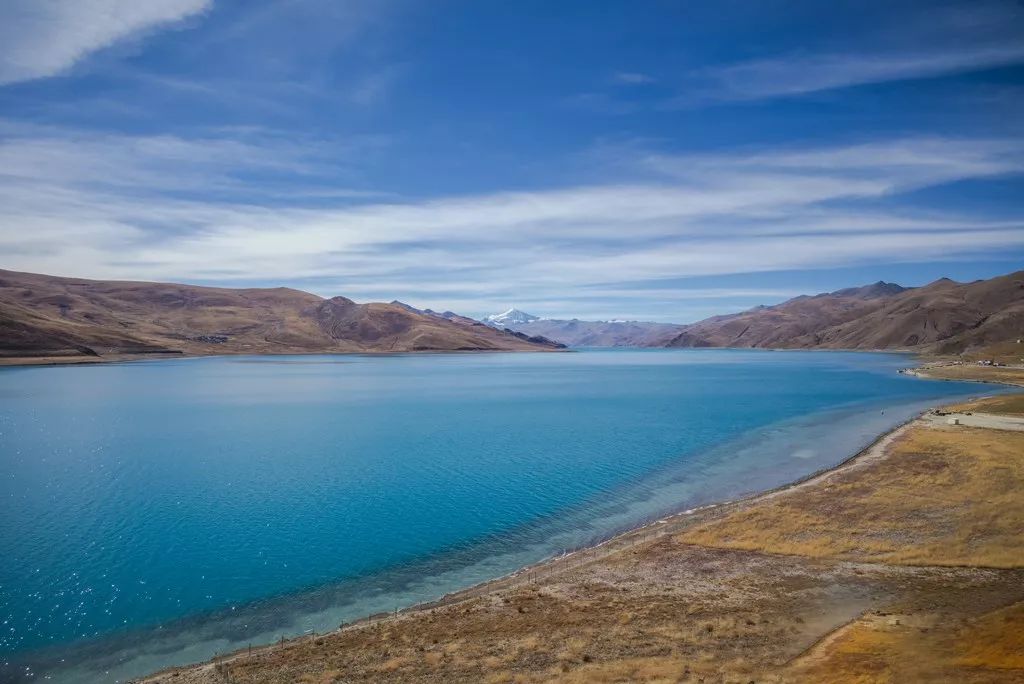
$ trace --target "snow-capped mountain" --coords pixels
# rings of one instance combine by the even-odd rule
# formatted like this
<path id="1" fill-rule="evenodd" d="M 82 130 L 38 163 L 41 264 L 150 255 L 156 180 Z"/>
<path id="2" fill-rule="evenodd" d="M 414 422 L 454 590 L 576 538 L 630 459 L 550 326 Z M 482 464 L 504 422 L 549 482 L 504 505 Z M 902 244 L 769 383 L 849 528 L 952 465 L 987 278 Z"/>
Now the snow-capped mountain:
<path id="1" fill-rule="evenodd" d="M 484 317 L 481 322 L 499 329 L 507 329 L 516 333 L 548 339 L 572 347 L 660 347 L 679 334 L 683 327 L 677 324 L 619 320 L 603 321 L 585 321 L 541 318 L 513 308 L 503 313 Z"/>
<path id="2" fill-rule="evenodd" d="M 494 327 L 503 328 L 511 326 L 524 324 L 539 320 L 541 318 L 513 308 L 502 313 L 484 317 L 483 322 Z"/>

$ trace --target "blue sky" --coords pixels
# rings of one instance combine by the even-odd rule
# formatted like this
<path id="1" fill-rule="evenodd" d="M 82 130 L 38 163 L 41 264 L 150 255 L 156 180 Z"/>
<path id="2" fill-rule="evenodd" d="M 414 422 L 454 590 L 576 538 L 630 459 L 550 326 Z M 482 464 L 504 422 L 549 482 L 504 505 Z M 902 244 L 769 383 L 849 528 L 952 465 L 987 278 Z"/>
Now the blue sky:
<path id="1" fill-rule="evenodd" d="M 1015 1 L 927 2 L 542 2 L 284 0 L 264 3 L 214 0 L 0 0 L 0 267 L 82 277 L 180 281 L 231 286 L 284 285 L 363 301 L 392 299 L 479 316 L 514 306 L 544 316 L 687 321 L 785 298 L 884 279 L 917 286 L 946 275 L 961 280 L 989 277 L 1024 267 L 1024 4 Z"/>

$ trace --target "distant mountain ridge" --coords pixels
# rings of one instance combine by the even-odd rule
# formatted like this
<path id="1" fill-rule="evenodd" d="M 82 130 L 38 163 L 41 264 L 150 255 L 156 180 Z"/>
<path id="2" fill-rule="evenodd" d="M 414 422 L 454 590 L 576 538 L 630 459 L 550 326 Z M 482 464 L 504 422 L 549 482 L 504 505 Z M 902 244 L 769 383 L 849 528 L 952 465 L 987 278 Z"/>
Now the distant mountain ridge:
<path id="1" fill-rule="evenodd" d="M 448 311 L 421 310 L 401 302 L 358 304 L 342 296 L 328 299 L 290 288 L 237 289 L 140 282 L 83 280 L 0 270 L 0 357 L 100 357 L 145 354 L 207 354 L 482 350 L 505 351 L 540 351 L 570 346 L 723 347 L 814 349 L 899 349 L 943 354 L 966 353 L 1002 344 L 1010 357 L 1024 355 L 1016 340 L 1024 339 L 1024 271 L 964 284 L 944 278 L 914 289 L 883 281 L 816 295 L 803 295 L 772 306 L 762 306 L 685 325 L 632 321 L 593 321 L 546 319 L 515 309 L 484 318 L 488 324 Z"/>
<path id="2" fill-rule="evenodd" d="M 483 322 L 448 311 L 439 313 L 428 308 L 421 310 L 396 300 L 391 303 L 401 306 L 408 310 L 443 319 L 468 325 L 486 325 L 512 335 L 519 339 L 533 343 L 556 348 L 565 348 L 567 345 L 540 335 L 530 335 L 516 330 L 511 327 L 496 324 L 498 317 L 487 317 Z M 528 314 L 513 309 L 505 313 L 512 313 L 535 319 Z"/>
<path id="3" fill-rule="evenodd" d="M 1007 275 L 963 284 L 944 278 L 922 287 L 910 288 L 884 281 L 813 295 L 801 295 L 772 306 L 761 305 L 742 312 L 716 316 L 689 325 L 630 321 L 589 321 L 542 318 L 514 309 L 483 320 L 520 320 L 504 326 L 524 334 L 539 336 L 574 347 L 722 347 L 800 349 L 894 349 L 946 354 L 974 351 L 1024 338 L 1024 270 Z"/>
<path id="4" fill-rule="evenodd" d="M 555 349 L 559 345 L 496 329 L 456 314 L 428 314 L 397 303 L 356 303 L 342 296 L 328 299 L 290 288 L 235 289 L 146 282 L 84 280 L 0 270 L 0 357 L 99 357 L 141 354 L 195 354 L 451 351 L 541 351 Z"/>
<path id="5" fill-rule="evenodd" d="M 546 319 L 515 309 L 511 309 L 503 313 L 482 318 L 486 323 L 529 335 L 538 336 L 573 347 L 650 347 L 663 346 L 684 327 L 676 324 L 635 321 L 587 321 L 575 319 Z"/>
<path id="6" fill-rule="evenodd" d="M 967 283 L 960 283 L 944 278 L 922 287 L 910 288 L 883 282 L 811 296 L 800 296 L 774 306 L 759 307 L 735 314 L 714 317 L 686 326 L 664 346 L 673 347 L 817 348 L 830 349 L 900 349 L 948 354 L 970 351 L 1024 337 L 1024 270 L 1003 276 Z"/>

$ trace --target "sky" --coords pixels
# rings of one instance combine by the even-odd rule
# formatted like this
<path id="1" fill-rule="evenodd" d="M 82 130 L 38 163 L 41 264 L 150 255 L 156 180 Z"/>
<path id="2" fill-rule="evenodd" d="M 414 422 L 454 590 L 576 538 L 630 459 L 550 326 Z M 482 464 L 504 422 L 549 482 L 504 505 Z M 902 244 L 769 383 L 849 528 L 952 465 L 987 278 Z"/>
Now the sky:
<path id="1" fill-rule="evenodd" d="M 544 317 L 685 321 L 884 279 L 913 287 L 946 276 L 959 280 L 986 278 L 1024 268 L 1024 4 L 1018 0 L 951 2 L 749 0 L 610 2 L 410 0 L 0 0 L 0 268 L 86 278 L 172 281 L 223 286 L 291 286 L 324 295 L 406 303 L 478 317 L 516 307 Z"/>

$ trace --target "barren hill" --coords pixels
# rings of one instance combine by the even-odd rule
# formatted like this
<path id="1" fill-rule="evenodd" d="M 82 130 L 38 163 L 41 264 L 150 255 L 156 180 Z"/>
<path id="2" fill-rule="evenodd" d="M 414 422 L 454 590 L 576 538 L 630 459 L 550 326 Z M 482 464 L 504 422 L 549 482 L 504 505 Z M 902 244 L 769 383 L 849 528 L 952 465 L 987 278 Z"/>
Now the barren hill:
<path id="1" fill-rule="evenodd" d="M 1024 270 L 1008 275 L 970 283 L 958 283 L 948 279 L 941 279 L 923 287 L 908 289 L 882 282 L 810 297 L 801 296 L 771 307 L 759 307 L 737 314 L 711 318 L 688 326 L 666 345 L 676 347 L 740 347 L 860 349 L 908 349 L 941 353 L 956 353 L 974 350 L 1024 337 Z"/>
<path id="2" fill-rule="evenodd" d="M 448 319 L 419 312 L 397 304 L 359 304 L 343 297 L 328 299 L 290 288 L 234 289 L 159 283 L 73 279 L 0 270 L 0 357 L 99 357 L 155 353 L 191 354 L 419 351 L 434 350 L 507 350 L 540 351 L 558 347 L 552 342 L 531 340 L 460 317 Z"/>

